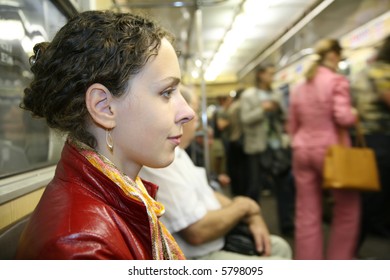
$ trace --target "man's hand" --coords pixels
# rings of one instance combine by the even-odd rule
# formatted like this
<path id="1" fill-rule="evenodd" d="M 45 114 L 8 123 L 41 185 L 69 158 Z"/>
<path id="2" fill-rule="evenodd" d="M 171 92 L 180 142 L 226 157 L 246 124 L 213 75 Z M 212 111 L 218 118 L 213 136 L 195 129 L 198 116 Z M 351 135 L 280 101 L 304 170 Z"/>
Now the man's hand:
<path id="1" fill-rule="evenodd" d="M 271 252 L 271 248 L 270 235 L 267 227 L 261 215 L 257 214 L 258 215 L 252 215 L 246 218 L 245 220 L 248 224 L 249 228 L 254 238 L 256 246 L 256 250 L 264 256 L 270 256 Z"/>
<path id="2" fill-rule="evenodd" d="M 255 240 L 256 250 L 264 256 L 269 256 L 271 253 L 271 245 L 269 232 L 267 227 L 261 215 L 261 210 L 259 205 L 252 199 L 248 197 L 242 196 L 238 196 L 233 199 L 233 202 L 242 204 L 247 207 L 247 214 L 244 218 L 243 221 L 248 224 L 250 232 L 251 232 Z"/>
<path id="3" fill-rule="evenodd" d="M 218 182 L 222 185 L 220 186 L 225 187 L 229 185 L 231 181 L 230 177 L 227 174 L 223 173 L 218 175 Z"/>
<path id="4" fill-rule="evenodd" d="M 242 205 L 246 210 L 246 217 L 253 215 L 260 214 L 260 206 L 252 199 L 248 197 L 244 196 L 237 196 L 233 198 L 232 203 L 236 203 Z"/>

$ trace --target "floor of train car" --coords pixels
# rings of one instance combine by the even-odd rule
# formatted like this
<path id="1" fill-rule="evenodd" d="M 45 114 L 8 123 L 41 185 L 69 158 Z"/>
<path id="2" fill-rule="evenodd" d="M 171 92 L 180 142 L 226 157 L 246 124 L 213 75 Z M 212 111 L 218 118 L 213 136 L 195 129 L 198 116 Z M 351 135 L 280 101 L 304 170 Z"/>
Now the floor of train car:
<path id="1" fill-rule="evenodd" d="M 375 236 L 369 235 L 365 240 L 361 246 L 358 255 L 358 259 L 367 260 L 390 260 L 390 240 L 383 238 Z M 278 235 L 283 236 L 290 245 L 294 251 L 294 240 L 292 236 L 285 236 L 281 235 L 278 227 L 276 201 L 275 197 L 271 193 L 270 195 L 262 196 L 261 205 L 263 215 L 271 233 Z M 324 222 L 324 227 L 326 235 L 329 230 L 329 225 Z M 225 194 L 229 196 L 230 192 L 228 188 L 224 190 Z"/>

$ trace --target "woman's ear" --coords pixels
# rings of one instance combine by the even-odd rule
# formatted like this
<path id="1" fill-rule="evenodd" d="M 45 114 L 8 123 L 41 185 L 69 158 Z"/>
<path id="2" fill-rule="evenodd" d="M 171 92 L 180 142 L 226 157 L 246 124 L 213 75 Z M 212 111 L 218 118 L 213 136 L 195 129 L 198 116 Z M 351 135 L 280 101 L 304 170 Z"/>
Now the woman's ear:
<path id="1" fill-rule="evenodd" d="M 106 87 L 98 83 L 93 84 L 87 89 L 85 99 L 86 105 L 90 115 L 94 122 L 99 125 L 106 129 L 111 129 L 116 126 L 114 115 L 111 109 L 110 105 L 113 99 L 113 97 L 111 93 Z"/>

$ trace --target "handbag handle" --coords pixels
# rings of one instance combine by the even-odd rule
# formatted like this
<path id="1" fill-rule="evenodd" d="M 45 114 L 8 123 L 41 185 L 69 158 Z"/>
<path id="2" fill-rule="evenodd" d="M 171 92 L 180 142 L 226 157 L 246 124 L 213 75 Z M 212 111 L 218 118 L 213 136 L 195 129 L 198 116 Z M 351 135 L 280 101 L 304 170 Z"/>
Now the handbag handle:
<path id="1" fill-rule="evenodd" d="M 355 123 L 356 137 L 356 146 L 363 147 L 367 147 L 366 141 L 364 135 L 362 131 L 362 128 L 360 123 L 359 118 L 357 118 L 357 122 Z"/>
<path id="2" fill-rule="evenodd" d="M 355 128 L 356 133 L 355 146 L 360 147 L 367 147 L 366 141 L 364 135 L 362 131 L 361 125 L 358 117 L 357 116 L 357 120 L 354 126 Z M 346 132 L 346 129 L 339 127 L 338 128 L 338 143 L 341 145 L 343 145 L 343 134 L 347 133 Z"/>

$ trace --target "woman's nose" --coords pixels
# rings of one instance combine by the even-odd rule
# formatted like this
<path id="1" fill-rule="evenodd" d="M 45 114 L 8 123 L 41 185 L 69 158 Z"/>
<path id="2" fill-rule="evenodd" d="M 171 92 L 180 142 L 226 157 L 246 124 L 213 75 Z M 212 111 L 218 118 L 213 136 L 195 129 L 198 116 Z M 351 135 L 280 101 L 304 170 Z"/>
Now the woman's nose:
<path id="1" fill-rule="evenodd" d="M 195 116 L 195 112 L 194 111 L 188 104 L 182 96 L 181 95 L 180 101 L 178 105 L 179 111 L 178 109 L 177 119 L 177 123 L 183 124 L 188 122 L 192 120 Z"/>

